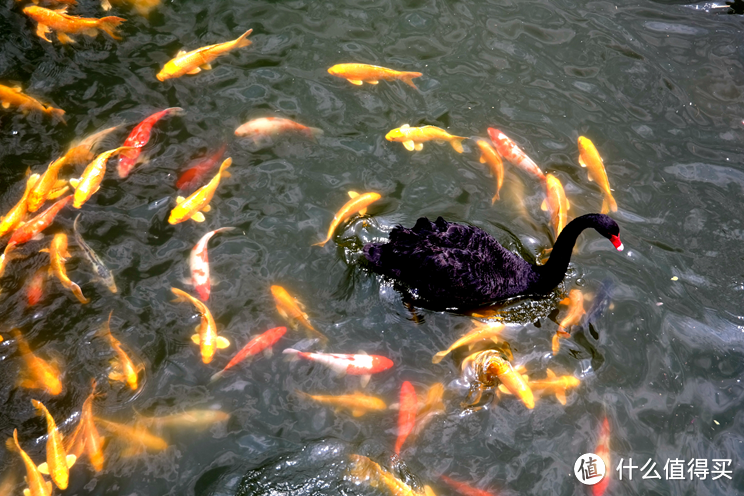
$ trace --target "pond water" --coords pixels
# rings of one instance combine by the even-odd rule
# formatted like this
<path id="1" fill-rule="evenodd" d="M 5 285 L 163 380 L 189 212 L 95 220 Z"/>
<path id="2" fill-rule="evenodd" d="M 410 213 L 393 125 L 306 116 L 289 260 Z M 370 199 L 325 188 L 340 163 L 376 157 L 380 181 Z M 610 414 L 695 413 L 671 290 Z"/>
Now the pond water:
<path id="1" fill-rule="evenodd" d="M 283 348 L 313 346 L 301 330 L 289 330 L 269 356 L 260 355 L 212 383 L 208 382 L 251 337 L 287 322 L 277 312 L 269 287 L 279 284 L 304 303 L 311 322 L 330 339 L 325 351 L 384 355 L 395 367 L 374 376 L 364 391 L 396 404 L 403 380 L 412 382 L 420 398 L 432 384 L 443 382 L 445 410 L 402 449 L 400 471 L 416 486 L 430 485 L 437 494 L 455 494 L 440 475 L 500 494 L 577 494 L 588 490 L 573 475 L 576 458 L 596 449 L 604 415 L 610 423 L 610 483 L 606 494 L 732 494 L 744 492 L 744 250 L 744 150 L 744 25 L 742 19 L 670 3 L 551 0 L 536 1 L 346 0 L 340 2 L 231 0 L 166 2 L 145 18 L 127 4 L 115 4 L 110 13 L 124 18 L 120 40 L 79 36 L 75 45 L 43 42 L 18 2 L 7 0 L 0 14 L 0 84 L 20 83 L 27 93 L 65 110 L 66 125 L 37 114 L 0 108 L 0 211 L 7 212 L 22 194 L 27 168 L 40 173 L 75 140 L 117 124 L 104 149 L 120 146 L 134 125 L 157 110 L 177 106 L 186 112 L 160 120 L 145 151 L 150 159 L 122 181 L 112 160 L 99 192 L 80 209 L 79 231 L 115 274 L 118 294 L 97 282 L 72 237 L 75 209 L 64 208 L 44 236 L 18 250 L 27 257 L 11 261 L 0 283 L 0 437 L 8 439 L 16 428 L 22 446 L 37 464 L 43 462 L 46 425 L 29 400 L 41 399 L 66 434 L 73 432 L 94 377 L 98 382 L 97 417 L 133 425 L 136 415 L 165 415 L 195 409 L 222 409 L 231 418 L 205 428 L 164 428 L 168 449 L 128 454 L 124 441 L 108 434 L 104 469 L 96 473 L 85 455 L 71 470 L 69 489 L 54 494 L 85 495 L 387 494 L 386 490 L 348 481 L 349 454 L 365 454 L 387 467 L 396 441 L 398 414 L 394 409 L 359 417 L 299 398 L 295 390 L 318 394 L 345 394 L 360 390 L 358 377 L 339 377 L 314 362 L 286 360 Z M 502 130 L 545 170 L 561 180 L 570 203 L 569 218 L 599 210 L 603 196 L 578 163 L 577 136 L 589 136 L 602 155 L 619 209 L 615 214 L 626 250 L 621 252 L 591 230 L 581 236 L 565 281 L 550 298 L 502 317 L 515 365 L 523 365 L 531 378 L 545 378 L 547 369 L 582 380 L 563 406 L 551 395 L 539 398 L 533 411 L 508 395 L 476 412 L 459 407 L 467 392 L 455 360 L 432 364 L 432 356 L 473 327 L 469 316 L 417 309 L 414 319 L 394 288 L 358 265 L 361 242 L 384 238 L 395 224 L 412 226 L 420 215 L 477 225 L 532 262 L 553 242 L 549 216 L 540 209 L 544 189 L 527 174 L 508 164 L 500 200 L 492 204 L 494 180 L 471 139 L 459 155 L 446 143 L 428 143 L 417 153 L 384 139 L 386 132 L 405 124 L 439 126 L 459 136 L 485 137 L 488 126 Z M 188 253 L 205 232 L 227 225 L 239 228 L 214 237 L 208 248 L 215 283 L 208 304 L 220 333 L 233 343 L 206 366 L 190 337 L 199 321 L 192 305 L 172 302 L 171 286 L 189 291 Z M 224 144 L 234 163 L 218 188 L 204 223 L 167 224 L 178 193 L 174 182 L 192 161 Z M 92 302 L 83 306 L 51 276 L 40 302 L 29 308 L 25 288 L 35 271 L 50 263 L 44 249 L 56 231 L 71 235 L 68 273 Z M 234 39 L 251 27 L 253 44 L 217 58 L 211 71 L 161 82 L 154 75 L 179 51 Z M 9 330 L 18 327 L 39 356 L 60 360 L 64 391 L 56 396 L 16 386 L 25 365 Z M 556 302 L 576 287 L 590 297 L 609 287 L 609 305 L 551 353 L 551 339 L 567 310 Z M 317 140 L 291 134 L 260 146 L 233 134 L 249 118 L 282 116 L 325 131 Z M 136 392 L 107 380 L 113 353 L 107 341 L 95 336 L 112 310 L 111 332 L 146 365 Z M 414 89 L 398 81 L 356 86 L 328 74 L 328 67 L 350 61 L 421 72 Z M 316 247 L 350 190 L 379 192 L 383 198 L 339 229 L 333 243 Z M 0 448 L 0 481 L 26 474 L 18 456 Z M 691 460 L 730 460 L 725 476 L 687 472 Z M 69 13 L 94 17 L 105 15 L 97 1 L 81 0 Z M 684 460 L 684 480 L 667 480 L 666 462 Z M 633 458 L 633 480 L 618 480 L 617 463 Z M 640 466 L 655 461 L 660 479 L 642 479 Z M 62 178 L 78 177 L 81 168 L 62 170 Z"/>

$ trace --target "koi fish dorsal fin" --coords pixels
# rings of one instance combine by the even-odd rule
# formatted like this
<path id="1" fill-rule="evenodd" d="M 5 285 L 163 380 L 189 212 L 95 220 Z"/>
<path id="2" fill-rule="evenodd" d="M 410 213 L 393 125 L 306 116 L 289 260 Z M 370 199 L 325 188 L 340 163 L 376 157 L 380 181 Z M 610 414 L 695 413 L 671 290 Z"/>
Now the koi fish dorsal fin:
<path id="1" fill-rule="evenodd" d="M 359 196 L 359 193 L 358 193 L 354 191 L 348 191 L 348 196 L 352 199 L 353 199 Z"/>

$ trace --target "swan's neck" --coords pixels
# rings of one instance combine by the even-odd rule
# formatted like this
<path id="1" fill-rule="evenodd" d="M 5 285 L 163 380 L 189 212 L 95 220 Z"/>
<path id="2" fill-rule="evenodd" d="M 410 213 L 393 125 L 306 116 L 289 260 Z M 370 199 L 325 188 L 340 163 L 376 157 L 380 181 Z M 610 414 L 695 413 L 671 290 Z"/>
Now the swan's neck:
<path id="1" fill-rule="evenodd" d="M 558 285 L 564 278 L 578 236 L 587 228 L 595 226 L 592 220 L 593 214 L 588 214 L 575 219 L 565 226 L 559 235 L 553 247 L 550 258 L 546 264 L 535 269 L 540 275 L 540 279 L 541 285 L 551 289 Z"/>

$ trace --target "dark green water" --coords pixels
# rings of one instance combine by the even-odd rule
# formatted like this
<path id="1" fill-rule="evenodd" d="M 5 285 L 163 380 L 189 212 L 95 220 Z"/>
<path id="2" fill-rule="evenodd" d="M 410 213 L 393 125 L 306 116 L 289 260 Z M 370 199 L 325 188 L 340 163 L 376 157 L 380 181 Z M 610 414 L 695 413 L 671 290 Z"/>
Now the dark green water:
<path id="1" fill-rule="evenodd" d="M 125 124 L 110 144 L 118 147 L 133 125 L 156 110 L 180 105 L 187 113 L 160 121 L 146 151 L 152 159 L 122 181 L 112 165 L 100 191 L 82 208 L 81 232 L 113 270 L 120 292 L 114 296 L 98 283 L 75 247 L 67 271 L 93 301 L 83 307 L 53 279 L 40 305 L 27 309 L 23 285 L 49 256 L 35 253 L 52 239 L 26 245 L 27 259 L 12 262 L 0 284 L 0 439 L 18 429 L 22 445 L 38 464 L 43 460 L 45 423 L 35 415 L 29 399 L 40 398 L 69 433 L 95 376 L 107 395 L 95 404 L 98 416 L 131 422 L 134 410 L 158 415 L 196 408 L 220 408 L 232 415 L 228 422 L 200 432 L 169 430 L 167 451 L 124 458 L 121 444 L 110 442 L 104 472 L 95 473 L 85 458 L 72 469 L 68 495 L 377 494 L 376 490 L 342 481 L 349 453 L 365 453 L 384 463 L 396 443 L 396 411 L 357 418 L 297 399 L 293 390 L 335 395 L 357 390 L 357 378 L 340 378 L 307 362 L 289 363 L 279 355 L 258 358 L 214 385 L 207 382 L 251 336 L 282 324 L 268 288 L 279 283 L 305 303 L 310 318 L 330 339 L 329 351 L 384 354 L 396 362 L 394 369 L 373 377 L 367 391 L 394 403 L 403 380 L 411 381 L 420 393 L 436 381 L 446 384 L 446 409 L 402 455 L 410 473 L 442 494 L 453 494 L 438 478 L 440 473 L 501 494 L 578 494 L 586 491 L 572 474 L 575 458 L 594 449 L 605 411 L 611 423 L 612 480 L 607 494 L 734 494 L 744 491 L 743 343 L 744 321 L 743 189 L 744 43 L 743 19 L 658 3 L 466 1 L 273 2 L 236 0 L 167 2 L 145 19 L 123 6 L 111 12 L 125 18 L 122 42 L 81 36 L 74 47 L 42 42 L 16 2 L 7 0 L 0 12 L 0 83 L 20 82 L 28 93 L 66 110 L 67 127 L 36 115 L 0 109 L 0 211 L 5 212 L 20 198 L 27 167 L 39 173 L 75 139 L 116 124 Z M 578 165 L 577 136 L 589 136 L 602 154 L 620 210 L 615 214 L 626 249 L 622 254 L 593 232 L 583 234 L 563 291 L 580 286 L 589 295 L 610 279 L 614 306 L 592 323 L 598 337 L 582 330 L 553 357 L 549 342 L 562 315 L 543 308 L 505 332 L 516 361 L 541 378 L 547 367 L 583 380 L 564 406 L 547 396 L 530 412 L 512 398 L 467 415 L 458 406 L 465 394 L 452 359 L 434 366 L 430 358 L 471 327 L 466 316 L 420 311 L 424 322 L 415 324 L 396 293 L 356 266 L 355 237 L 366 240 L 425 215 L 478 225 L 531 260 L 552 241 L 548 215 L 541 211 L 542 191 L 527 175 L 509 165 L 501 200 L 492 206 L 493 181 L 470 140 L 461 156 L 445 144 L 428 143 L 418 154 L 383 139 L 386 132 L 403 124 L 440 126 L 457 135 L 485 136 L 488 125 L 501 129 L 565 186 L 573 217 L 600 209 L 601 194 Z M 207 230 L 236 225 L 243 233 L 217 236 L 209 246 L 213 274 L 219 280 L 208 303 L 221 331 L 234 344 L 206 367 L 189 338 L 197 321 L 190 306 L 171 303 L 170 286 L 186 288 L 189 250 Z M 226 139 L 233 174 L 220 185 L 205 223 L 167 224 L 167 215 L 175 203 L 175 180 L 192 158 L 217 148 Z M 14 386 L 23 364 L 7 331 L 18 326 L 42 356 L 62 357 L 66 392 L 56 398 Z M 92 336 L 112 309 L 118 338 L 145 359 L 144 387 L 135 395 L 106 382 L 110 347 Z M 253 45 L 217 59 L 212 71 L 161 83 L 154 76 L 177 51 L 233 39 L 250 27 Z M 234 129 L 248 119 L 273 114 L 325 130 L 317 142 L 291 136 L 259 149 L 233 136 Z M 422 72 L 417 91 L 399 82 L 357 87 L 327 74 L 328 66 L 345 62 L 362 62 Z M 380 192 L 384 198 L 323 248 L 309 246 L 322 238 L 348 190 Z M 665 480 L 664 463 L 672 459 L 731 459 L 732 479 Z M 617 480 L 616 464 L 631 457 L 638 466 L 653 458 L 662 480 Z M 68 207 L 46 233 L 71 232 L 76 213 Z M 99 17 L 104 13 L 97 2 L 84 0 L 71 13 Z M 21 467 L 8 465 L 18 457 L 0 449 L 0 480 Z M 305 335 L 291 330 L 274 348 L 278 353 Z"/>

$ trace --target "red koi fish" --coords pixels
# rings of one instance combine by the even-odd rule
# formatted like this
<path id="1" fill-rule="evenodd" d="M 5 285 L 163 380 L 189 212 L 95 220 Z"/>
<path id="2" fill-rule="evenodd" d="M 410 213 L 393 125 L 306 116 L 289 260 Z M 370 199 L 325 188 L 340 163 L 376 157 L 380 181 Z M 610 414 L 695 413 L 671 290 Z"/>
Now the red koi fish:
<path id="1" fill-rule="evenodd" d="M 594 452 L 596 454 L 601 458 L 605 465 L 605 475 L 601 481 L 591 486 L 592 490 L 592 496 L 603 496 L 609 484 L 611 471 L 610 464 L 610 453 L 609 449 L 610 433 L 610 426 L 606 415 L 603 420 L 602 427 L 600 433 L 599 440 Z"/>
<path id="2" fill-rule="evenodd" d="M 223 376 L 227 370 L 231 368 L 247 358 L 255 355 L 265 350 L 270 351 L 272 346 L 287 332 L 286 327 L 275 327 L 253 338 L 233 357 L 223 370 L 215 374 L 211 377 L 210 382 L 214 382 Z"/>
<path id="3" fill-rule="evenodd" d="M 73 196 L 69 195 L 56 202 L 44 211 L 35 217 L 16 229 L 10 239 L 6 248 L 6 253 L 13 247 L 27 242 L 38 235 L 52 223 L 58 212 L 72 200 Z"/>
<path id="4" fill-rule="evenodd" d="M 483 490 L 475 488 L 467 484 L 462 482 L 456 481 L 444 475 L 440 475 L 440 479 L 449 485 L 459 493 L 466 496 L 494 496 L 493 493 Z"/>
<path id="5" fill-rule="evenodd" d="M 184 172 L 179 178 L 176 183 L 176 187 L 180 190 L 190 190 L 202 184 L 204 180 L 218 165 L 227 148 L 227 143 L 223 143 L 221 147 L 212 154 L 201 158 L 196 164 Z"/>
<path id="6" fill-rule="evenodd" d="M 126 178 L 139 159 L 141 153 L 141 149 L 149 142 L 153 126 L 162 118 L 168 115 L 179 115 L 185 111 L 179 107 L 172 107 L 155 113 L 146 118 L 134 128 L 121 147 L 132 147 L 134 148 L 120 154 L 117 170 L 120 178 Z"/>
<path id="7" fill-rule="evenodd" d="M 208 259 L 207 245 L 212 236 L 218 233 L 234 230 L 234 227 L 224 227 L 206 233 L 193 248 L 190 254 L 190 268 L 195 289 L 202 301 L 207 301 L 209 297 L 211 289 L 210 275 Z"/>
<path id="8" fill-rule="evenodd" d="M 418 399 L 414 387 L 409 381 L 405 381 L 401 386 L 400 397 L 400 405 L 398 421 L 398 435 L 395 447 L 395 454 L 399 455 L 402 447 L 410 433 L 412 432 L 415 425 L 416 416 L 418 409 Z"/>
<path id="9" fill-rule="evenodd" d="M 510 139 L 499 130 L 494 128 L 488 128 L 488 133 L 490 138 L 500 155 L 514 165 L 535 176 L 542 181 L 545 182 L 545 175 L 535 163 L 532 159 L 531 159 Z"/>
<path id="10" fill-rule="evenodd" d="M 337 373 L 362 376 L 362 386 L 364 387 L 369 382 L 371 375 L 389 369 L 395 364 L 388 358 L 376 355 L 356 354 L 343 354 L 321 353 L 304 352 L 291 348 L 287 348 L 282 353 L 297 355 L 305 359 L 321 363 Z"/>

